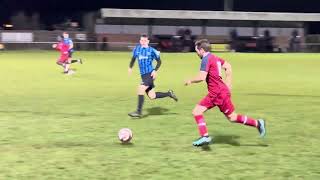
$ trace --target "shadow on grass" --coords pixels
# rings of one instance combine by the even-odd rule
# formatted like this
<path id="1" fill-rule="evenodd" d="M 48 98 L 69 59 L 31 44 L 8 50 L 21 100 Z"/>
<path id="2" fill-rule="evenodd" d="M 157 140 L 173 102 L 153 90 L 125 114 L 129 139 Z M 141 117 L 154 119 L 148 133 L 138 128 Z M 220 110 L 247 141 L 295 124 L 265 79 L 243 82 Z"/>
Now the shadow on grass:
<path id="1" fill-rule="evenodd" d="M 239 136 L 233 135 L 216 135 L 213 137 L 214 143 L 215 144 L 226 144 L 234 146 L 240 146 L 240 143 L 236 140 L 239 139 Z"/>
<path id="2" fill-rule="evenodd" d="M 67 148 L 84 147 L 95 147 L 100 145 L 89 143 L 91 142 L 51 142 L 53 143 L 43 144 L 33 144 L 32 147 L 36 149 L 40 149 L 55 148 Z"/>
<path id="3" fill-rule="evenodd" d="M 160 107 L 153 107 L 151 108 L 145 109 L 147 113 L 141 117 L 144 118 L 145 118 L 149 116 L 158 115 L 174 115 L 179 113 L 173 113 L 169 112 L 169 109 Z"/>
<path id="4" fill-rule="evenodd" d="M 75 68 L 71 68 L 68 70 L 74 71 L 74 73 L 78 70 Z M 66 74 L 63 70 L 61 73 L 62 74 Z"/>
<path id="5" fill-rule="evenodd" d="M 212 150 L 210 146 L 211 145 L 205 145 L 200 148 L 204 151 L 211 151 Z"/>
<path id="6" fill-rule="evenodd" d="M 320 96 L 314 95 L 306 95 L 300 94 L 302 95 L 285 94 L 269 93 L 248 93 L 250 94 L 246 94 L 244 95 L 253 96 L 267 96 L 282 97 L 309 97 L 316 98 L 320 98 Z"/>
<path id="7" fill-rule="evenodd" d="M 134 144 L 131 142 L 127 143 L 119 143 L 120 146 L 127 147 L 134 147 Z"/>
<path id="8" fill-rule="evenodd" d="M 270 145 L 266 144 L 259 143 L 257 144 L 241 144 L 241 146 L 244 146 L 251 147 L 249 146 L 254 147 L 267 147 Z"/>
<path id="9" fill-rule="evenodd" d="M 214 136 L 214 144 L 226 144 L 234 146 L 243 146 L 260 147 L 267 147 L 270 145 L 261 143 L 255 144 L 250 144 L 244 143 L 246 144 L 240 144 L 237 139 L 239 139 L 239 136 L 235 135 L 218 135 Z"/>
<path id="10" fill-rule="evenodd" d="M 86 113 L 69 113 L 53 112 L 46 112 L 34 111 L 18 110 L 7 111 L 1 110 L 0 113 L 17 114 L 30 114 L 43 116 L 54 115 L 65 116 L 69 116 L 86 117 L 93 116 L 95 115 L 91 115 Z"/>
<path id="11" fill-rule="evenodd" d="M 97 143 L 85 142 L 51 142 L 53 143 L 43 144 L 32 144 L 32 147 L 36 149 L 40 149 L 55 148 L 68 148 L 85 147 L 103 147 L 106 145 L 102 143 L 101 144 Z M 116 145 L 123 147 L 129 148 L 133 148 L 134 146 L 134 144 L 130 142 L 128 143 L 124 143 L 118 142 L 113 144 Z"/>

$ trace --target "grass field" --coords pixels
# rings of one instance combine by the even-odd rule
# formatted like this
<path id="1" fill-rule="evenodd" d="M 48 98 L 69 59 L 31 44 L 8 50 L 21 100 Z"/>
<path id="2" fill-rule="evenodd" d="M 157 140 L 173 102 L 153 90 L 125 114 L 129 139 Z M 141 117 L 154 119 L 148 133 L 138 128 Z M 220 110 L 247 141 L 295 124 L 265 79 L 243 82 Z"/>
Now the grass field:
<path id="1" fill-rule="evenodd" d="M 74 55 L 85 59 L 84 65 L 74 65 L 78 72 L 71 76 L 65 76 L 55 64 L 57 53 L 44 51 L 20 52 L 0 52 L 0 83 L 0 179 L 166 179 L 314 179 L 320 179 L 320 79 L 320 54 L 246 54 L 232 53 L 218 54 L 233 64 L 233 98 L 237 112 L 254 117 L 262 117 L 267 119 L 268 133 L 266 139 L 259 139 L 257 130 L 237 124 L 229 123 L 217 108 L 205 114 L 210 134 L 214 136 L 216 142 L 205 149 L 192 147 L 192 141 L 199 137 L 191 112 L 194 106 L 206 93 L 205 84 L 198 84 L 188 87 L 183 86 L 184 80 L 197 74 L 199 67 L 199 61 L 195 54 L 162 54 L 163 63 L 156 84 L 159 91 L 172 88 L 181 100 L 177 103 L 168 98 L 154 101 L 147 100 L 145 104 L 145 118 L 134 120 L 128 117 L 127 113 L 136 109 L 136 93 L 137 85 L 140 81 L 136 65 L 133 76 L 127 76 L 127 68 L 130 57 L 130 53 L 92 52 L 78 52 Z M 118 129 L 128 127 L 133 130 L 134 136 L 132 145 L 121 145 L 117 138 Z"/>

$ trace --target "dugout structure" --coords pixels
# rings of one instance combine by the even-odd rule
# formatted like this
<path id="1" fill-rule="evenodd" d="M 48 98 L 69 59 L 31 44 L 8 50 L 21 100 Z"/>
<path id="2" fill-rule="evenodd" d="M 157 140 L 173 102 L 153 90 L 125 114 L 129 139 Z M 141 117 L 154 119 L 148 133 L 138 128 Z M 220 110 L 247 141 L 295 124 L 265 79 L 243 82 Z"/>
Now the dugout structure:
<path id="1" fill-rule="evenodd" d="M 267 29 L 273 38 L 273 43 L 279 48 L 285 50 L 289 48 L 290 37 L 294 31 L 298 32 L 299 37 L 301 37 L 302 44 L 308 31 L 308 22 L 320 21 L 320 13 L 293 13 L 249 12 L 221 11 L 203 11 L 169 10 L 153 10 L 131 9 L 110 9 L 106 8 L 101 10 L 101 18 L 96 21 L 95 31 L 100 42 L 104 38 L 111 42 L 116 41 L 133 43 L 137 41 L 138 37 L 141 33 L 145 33 L 151 36 L 168 35 L 175 36 L 180 29 L 190 29 L 193 35 L 199 38 L 208 38 L 212 43 L 225 44 L 230 43 L 230 33 L 235 30 L 238 36 L 247 37 L 262 37 Z M 254 42 L 248 45 L 254 47 Z"/>

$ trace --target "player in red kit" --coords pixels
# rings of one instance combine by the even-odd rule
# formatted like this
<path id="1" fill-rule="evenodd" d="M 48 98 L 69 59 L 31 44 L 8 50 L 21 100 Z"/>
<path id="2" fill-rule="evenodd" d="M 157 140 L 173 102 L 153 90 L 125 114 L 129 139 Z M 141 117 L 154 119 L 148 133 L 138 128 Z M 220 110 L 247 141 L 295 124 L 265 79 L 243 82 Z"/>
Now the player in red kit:
<path id="1" fill-rule="evenodd" d="M 60 50 L 60 56 L 57 62 L 57 64 L 63 67 L 64 69 L 64 73 L 67 74 L 72 74 L 73 72 L 74 71 L 70 70 L 69 53 L 69 45 L 64 43 L 63 41 L 62 41 L 57 44 L 53 44 L 52 46 L 53 48 L 58 50 L 59 52 Z"/>
<path id="2" fill-rule="evenodd" d="M 201 100 L 195 107 L 192 113 L 197 124 L 199 132 L 201 137 L 197 140 L 193 142 L 193 146 L 200 146 L 208 144 L 212 142 L 212 138 L 208 134 L 206 123 L 203 116 L 204 112 L 216 106 L 218 106 L 221 112 L 232 122 L 239 123 L 257 128 L 259 132 L 261 137 L 265 137 L 266 133 L 265 121 L 262 119 L 257 120 L 244 115 L 237 114 L 231 99 L 231 95 L 230 90 L 231 90 L 232 72 L 231 65 L 227 62 L 220 58 L 210 53 L 211 49 L 211 46 L 208 40 L 204 39 L 196 42 L 195 45 L 195 49 L 198 55 L 201 59 L 201 64 L 200 71 L 199 75 L 192 79 L 185 82 L 186 86 L 195 83 L 206 81 L 208 90 L 208 95 Z M 224 70 L 226 75 L 225 81 L 222 80 L 222 70 Z"/>

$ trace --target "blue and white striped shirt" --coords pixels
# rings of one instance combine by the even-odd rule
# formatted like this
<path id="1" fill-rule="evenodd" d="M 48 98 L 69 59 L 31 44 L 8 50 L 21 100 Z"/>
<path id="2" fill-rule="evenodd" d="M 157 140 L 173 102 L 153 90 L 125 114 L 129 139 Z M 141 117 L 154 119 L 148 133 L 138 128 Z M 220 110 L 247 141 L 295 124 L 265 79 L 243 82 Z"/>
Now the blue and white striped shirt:
<path id="1" fill-rule="evenodd" d="M 64 38 L 63 40 L 64 44 L 66 44 L 70 46 L 72 43 L 73 45 L 73 42 L 71 38 Z M 73 52 L 75 50 L 73 48 L 69 50 L 69 52 Z"/>
<path id="2" fill-rule="evenodd" d="M 158 51 L 152 47 L 143 47 L 140 45 L 138 45 L 134 48 L 133 53 L 133 58 L 138 58 L 140 73 L 142 75 L 149 73 L 151 73 L 154 69 L 152 63 L 154 59 L 158 61 L 159 59 L 160 61 L 160 52 Z"/>

